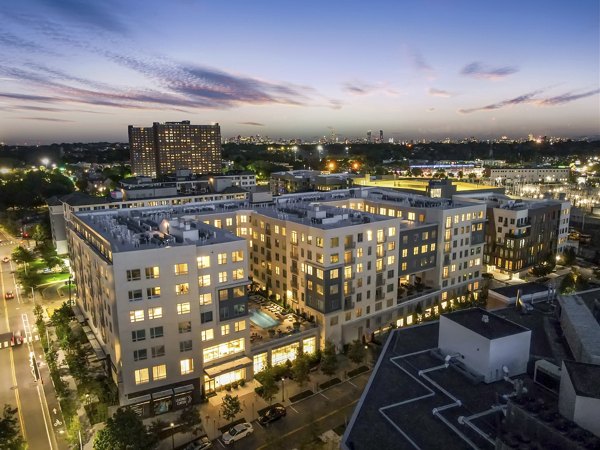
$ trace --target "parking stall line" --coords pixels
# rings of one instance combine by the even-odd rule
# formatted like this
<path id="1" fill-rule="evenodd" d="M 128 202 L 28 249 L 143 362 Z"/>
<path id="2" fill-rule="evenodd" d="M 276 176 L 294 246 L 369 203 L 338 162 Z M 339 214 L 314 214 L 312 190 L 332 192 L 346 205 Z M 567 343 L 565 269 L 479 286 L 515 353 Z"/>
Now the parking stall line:
<path id="1" fill-rule="evenodd" d="M 300 412 L 294 408 L 294 407 L 290 405 L 289 408 L 291 409 L 298 414 L 300 414 Z"/>
<path id="2" fill-rule="evenodd" d="M 320 395 L 324 397 L 325 399 L 329 400 L 329 398 L 321 392 L 320 391 Z"/>

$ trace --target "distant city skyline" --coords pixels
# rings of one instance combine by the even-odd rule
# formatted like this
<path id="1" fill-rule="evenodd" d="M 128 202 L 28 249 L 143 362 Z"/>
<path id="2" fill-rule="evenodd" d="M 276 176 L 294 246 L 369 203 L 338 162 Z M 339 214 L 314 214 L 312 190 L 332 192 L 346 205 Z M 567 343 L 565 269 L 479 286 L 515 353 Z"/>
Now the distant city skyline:
<path id="1" fill-rule="evenodd" d="M 107 141 L 127 142 L 127 126 L 156 122 L 188 120 L 196 124 L 220 123 L 223 137 L 257 135 L 309 139 L 336 135 L 353 139 L 383 130 L 384 140 L 429 139 L 541 135 L 571 137 L 600 136 L 600 8 L 597 0 L 504 2 L 422 0 L 414 2 L 373 1 L 369 3 L 350 1 L 286 3 L 267 1 L 250 2 L 148 1 L 23 0 L 5 5 L 0 12 L 4 29 L 0 30 L 0 141 L 8 144 Z"/>

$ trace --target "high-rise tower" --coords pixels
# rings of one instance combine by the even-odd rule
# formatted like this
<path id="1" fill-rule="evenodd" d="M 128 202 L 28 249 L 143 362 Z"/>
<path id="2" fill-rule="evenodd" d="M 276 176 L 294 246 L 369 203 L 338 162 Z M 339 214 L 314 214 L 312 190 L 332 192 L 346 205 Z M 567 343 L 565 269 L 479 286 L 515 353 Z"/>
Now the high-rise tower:
<path id="1" fill-rule="evenodd" d="M 193 125 L 188 121 L 176 122 L 154 123 L 152 127 L 139 127 L 129 126 L 129 137 L 132 173 L 136 175 L 151 176 L 158 176 L 174 172 L 179 169 L 189 169 L 194 173 L 217 173 L 221 171 L 221 137 L 219 124 L 211 125 Z"/>

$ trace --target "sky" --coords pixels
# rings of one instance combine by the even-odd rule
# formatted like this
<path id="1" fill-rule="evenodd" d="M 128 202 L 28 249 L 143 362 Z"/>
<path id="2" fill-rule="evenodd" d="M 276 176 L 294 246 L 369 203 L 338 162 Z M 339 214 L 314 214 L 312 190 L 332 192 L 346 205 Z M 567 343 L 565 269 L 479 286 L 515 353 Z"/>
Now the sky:
<path id="1" fill-rule="evenodd" d="M 21 0 L 2 3 L 0 18 L 0 141 L 8 144 L 107 141 L 127 142 L 127 125 L 148 126 L 153 122 L 188 120 L 198 124 L 219 122 L 224 137 L 243 135 L 312 139 L 336 133 L 341 138 L 365 137 L 368 129 L 397 140 L 474 137 L 581 136 L 600 135 L 600 1 L 507 0 L 492 2 L 477 0 L 304 1 L 300 2 L 248 0 L 211 1 L 189 0 Z"/>

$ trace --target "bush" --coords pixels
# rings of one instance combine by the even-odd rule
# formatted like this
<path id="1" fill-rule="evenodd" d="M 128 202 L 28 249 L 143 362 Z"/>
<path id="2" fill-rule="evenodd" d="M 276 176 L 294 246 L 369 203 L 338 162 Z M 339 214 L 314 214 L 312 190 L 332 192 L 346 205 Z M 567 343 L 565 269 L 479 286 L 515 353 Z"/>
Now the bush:
<path id="1" fill-rule="evenodd" d="M 244 380 L 243 378 L 239 380 L 239 384 L 241 388 L 242 387 L 245 385 L 245 378 Z"/>

